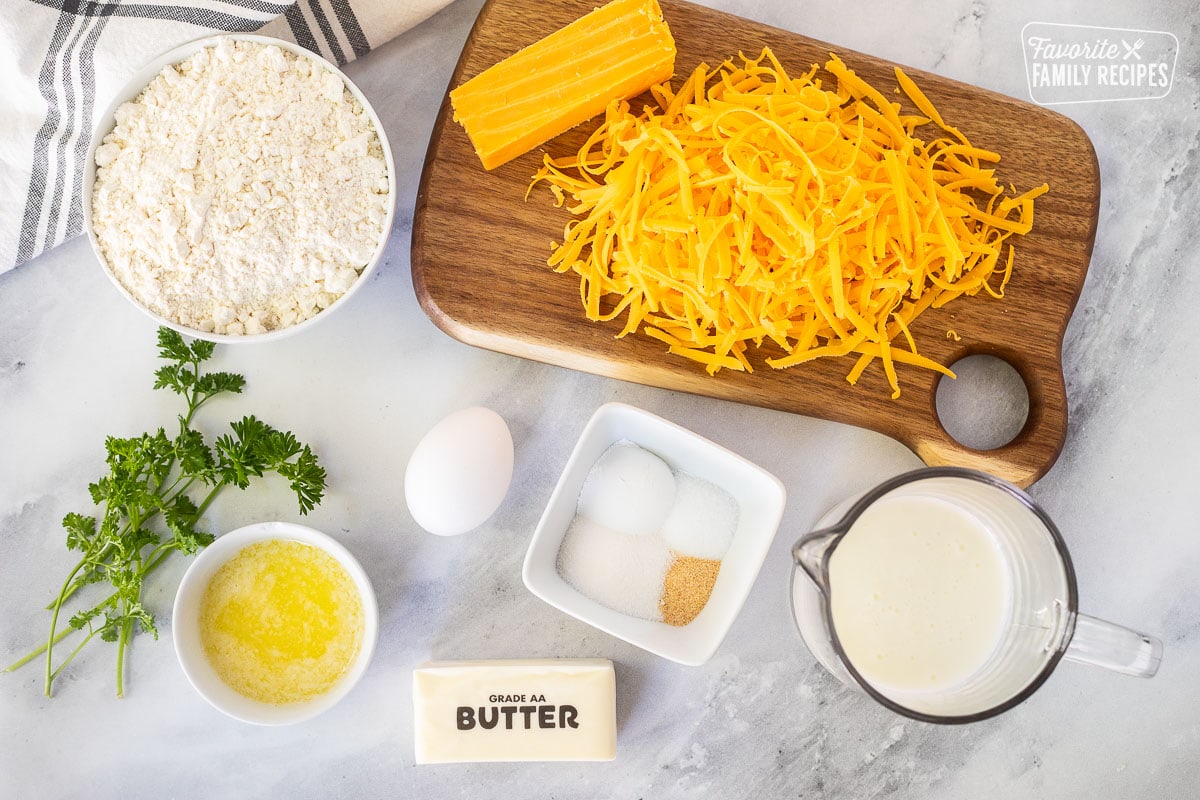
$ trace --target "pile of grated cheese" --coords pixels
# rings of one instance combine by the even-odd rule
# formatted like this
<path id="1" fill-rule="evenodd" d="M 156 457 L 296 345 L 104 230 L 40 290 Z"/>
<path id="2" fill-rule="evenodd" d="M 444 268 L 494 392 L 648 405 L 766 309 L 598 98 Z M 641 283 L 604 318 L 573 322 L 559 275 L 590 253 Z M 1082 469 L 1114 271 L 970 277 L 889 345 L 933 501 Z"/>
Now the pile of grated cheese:
<path id="1" fill-rule="evenodd" d="M 574 200 L 562 243 L 553 243 L 550 267 L 579 274 L 581 299 L 589 320 L 609 321 L 625 315 L 619 338 L 638 330 L 665 343 L 671 353 L 702 363 L 711 375 L 724 368 L 752 371 L 747 348 L 773 342 L 781 352 L 764 362 L 781 369 L 826 356 L 859 356 L 847 378 L 853 385 L 875 358 L 880 360 L 895 398 L 900 394 L 895 362 L 953 373 L 919 353 L 908 327 L 922 311 L 983 290 L 1000 298 L 1012 272 L 1013 246 L 1005 241 L 1032 228 L 1034 199 L 1048 190 L 1047 185 L 1009 196 L 989 166 L 1001 156 L 974 146 L 942 117 L 912 81 L 897 67 L 897 83 L 923 116 L 907 115 L 833 55 L 824 68 L 837 79 L 836 89 L 823 88 L 816 65 L 800 77 L 790 77 L 768 48 L 758 58 L 724 62 L 715 75 L 702 63 L 675 93 L 668 82 L 652 89 L 657 105 L 635 116 L 626 101 L 610 103 L 604 121 L 575 156 L 545 159 L 530 188 L 547 181 L 559 204 Z M 914 130 L 932 122 L 941 132 L 930 142 L 914 137 Z"/>

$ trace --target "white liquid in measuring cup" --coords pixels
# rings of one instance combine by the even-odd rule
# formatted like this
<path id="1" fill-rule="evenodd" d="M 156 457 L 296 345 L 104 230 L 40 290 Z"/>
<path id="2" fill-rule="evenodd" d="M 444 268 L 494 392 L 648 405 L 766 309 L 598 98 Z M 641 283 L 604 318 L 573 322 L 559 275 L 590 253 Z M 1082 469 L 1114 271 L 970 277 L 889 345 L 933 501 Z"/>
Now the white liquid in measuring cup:
<path id="1" fill-rule="evenodd" d="M 957 505 L 929 496 L 884 497 L 865 511 L 835 548 L 829 563 L 832 621 L 847 658 L 867 681 L 885 694 L 940 691 L 960 685 L 985 665 L 1006 630 L 1011 608 L 1011 580 L 997 541 L 979 521 Z"/>

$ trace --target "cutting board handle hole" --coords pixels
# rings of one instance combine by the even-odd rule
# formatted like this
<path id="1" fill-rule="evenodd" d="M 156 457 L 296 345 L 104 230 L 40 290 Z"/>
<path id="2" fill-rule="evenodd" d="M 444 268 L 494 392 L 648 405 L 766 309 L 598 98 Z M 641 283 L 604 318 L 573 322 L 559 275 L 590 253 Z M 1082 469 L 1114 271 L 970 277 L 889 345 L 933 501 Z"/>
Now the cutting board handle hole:
<path id="1" fill-rule="evenodd" d="M 958 375 L 956 379 L 942 378 L 936 388 L 935 403 L 938 420 L 946 432 L 958 443 L 969 448 L 983 451 L 996 449 L 1013 441 L 1024 428 L 1029 416 L 1030 404 L 1029 389 L 1019 373 L 1010 363 L 994 355 L 972 354 L 954 362 L 950 368 Z"/>

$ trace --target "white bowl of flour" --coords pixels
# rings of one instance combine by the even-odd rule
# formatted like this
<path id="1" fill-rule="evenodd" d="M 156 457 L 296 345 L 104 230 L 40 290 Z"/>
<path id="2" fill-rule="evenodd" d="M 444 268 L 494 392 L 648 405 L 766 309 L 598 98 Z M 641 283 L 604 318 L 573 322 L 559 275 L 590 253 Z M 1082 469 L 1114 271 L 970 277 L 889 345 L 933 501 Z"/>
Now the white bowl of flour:
<path id="1" fill-rule="evenodd" d="M 263 36 L 235 34 L 203 38 L 168 51 L 139 69 L 98 120 L 82 185 L 85 228 L 100 264 L 121 293 L 159 323 L 191 336 L 221 342 L 266 341 L 295 333 L 324 318 L 361 288 L 382 257 L 394 217 L 396 186 L 392 154 L 378 116 L 356 86 L 335 66 L 295 44 Z"/>

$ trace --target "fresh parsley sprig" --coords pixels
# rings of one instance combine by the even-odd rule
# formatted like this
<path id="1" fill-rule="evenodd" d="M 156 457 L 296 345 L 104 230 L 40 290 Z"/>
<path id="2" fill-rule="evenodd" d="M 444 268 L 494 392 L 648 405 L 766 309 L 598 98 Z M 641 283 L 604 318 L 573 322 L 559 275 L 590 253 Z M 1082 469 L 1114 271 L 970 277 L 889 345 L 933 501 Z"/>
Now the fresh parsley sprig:
<path id="1" fill-rule="evenodd" d="M 322 501 L 327 475 L 309 446 L 299 442 L 291 432 L 280 431 L 250 415 L 230 424 L 231 432 L 218 437 L 213 448 L 192 424 L 197 412 L 210 398 L 243 392 L 245 377 L 230 372 L 204 372 L 201 366 L 213 356 L 215 344 L 200 339 L 188 343 L 178 332 L 162 327 L 158 332 L 159 356 L 170 363 L 156 370 L 154 389 L 169 389 L 184 398 L 187 410 L 178 416 L 178 432 L 170 437 L 163 428 L 131 438 L 107 437 L 105 444 L 108 473 L 87 487 L 99 514 L 94 516 L 68 512 L 63 521 L 68 549 L 81 555 L 48 608 L 52 617 L 46 643 L 6 669 L 11 672 L 45 653 L 45 694 L 50 697 L 54 681 L 93 637 L 117 643 L 117 695 L 124 696 L 125 655 L 131 638 L 140 630 L 158 639 L 154 616 L 142 603 L 143 580 L 174 552 L 192 555 L 214 540 L 212 535 L 197 528 L 198 520 L 226 487 L 248 488 L 251 480 L 274 472 L 289 482 L 304 515 Z M 67 602 L 83 587 L 106 582 L 113 591 L 105 599 L 70 616 L 64 629 L 59 624 Z M 54 647 L 76 632 L 82 637 L 57 667 L 54 661 Z"/>

